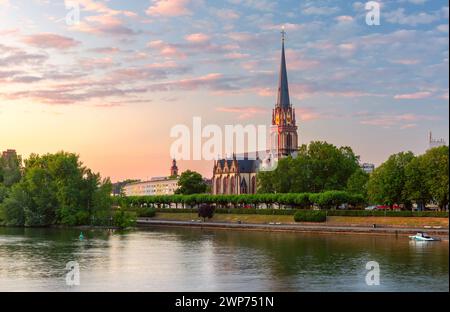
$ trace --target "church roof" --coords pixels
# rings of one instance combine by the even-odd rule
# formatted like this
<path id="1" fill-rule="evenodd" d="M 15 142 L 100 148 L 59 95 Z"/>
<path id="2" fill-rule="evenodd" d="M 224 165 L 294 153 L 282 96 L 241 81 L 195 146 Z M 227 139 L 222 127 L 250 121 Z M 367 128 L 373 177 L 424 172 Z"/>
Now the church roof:
<path id="1" fill-rule="evenodd" d="M 243 160 L 237 160 L 239 169 L 239 172 L 244 173 L 251 173 L 256 172 L 257 169 L 259 165 L 259 160 L 241 159 Z"/>
<path id="2" fill-rule="evenodd" d="M 257 159 L 236 159 L 238 171 L 241 173 L 253 173 L 257 171 L 259 164 L 260 161 Z M 233 160 L 231 159 L 221 159 L 219 160 L 218 161 L 218 166 L 222 169 L 223 169 L 225 165 L 225 160 L 230 168 L 232 166 Z"/>
<path id="3" fill-rule="evenodd" d="M 284 44 L 285 40 L 285 33 L 283 29 L 282 34 L 282 46 L 281 61 L 279 77 L 278 96 L 276 105 L 282 107 L 282 108 L 286 108 L 290 107 L 289 89 L 288 84 L 287 69 L 286 65 L 285 52 L 285 48 Z"/>

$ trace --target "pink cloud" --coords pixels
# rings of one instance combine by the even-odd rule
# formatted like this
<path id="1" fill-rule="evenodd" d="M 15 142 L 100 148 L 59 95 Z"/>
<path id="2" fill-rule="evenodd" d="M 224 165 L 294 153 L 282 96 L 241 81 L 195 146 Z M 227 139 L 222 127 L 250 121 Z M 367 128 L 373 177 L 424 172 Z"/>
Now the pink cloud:
<path id="1" fill-rule="evenodd" d="M 374 126 L 386 128 L 390 128 L 396 126 L 400 127 L 402 129 L 406 129 L 415 127 L 417 122 L 422 121 L 430 121 L 439 120 L 440 118 L 436 116 L 430 116 L 418 115 L 409 113 L 396 115 L 396 114 L 391 115 L 389 114 L 374 115 L 369 113 L 359 113 L 354 115 L 357 117 L 361 117 L 363 118 L 360 122 L 361 124 Z"/>
<path id="2" fill-rule="evenodd" d="M 184 58 L 187 56 L 175 46 L 171 44 L 165 42 L 161 40 L 155 40 L 157 41 L 152 41 L 147 44 L 148 47 L 158 50 L 161 55 L 167 57 L 171 57 Z"/>
<path id="3" fill-rule="evenodd" d="M 223 112 L 231 113 L 235 113 L 238 114 L 238 119 L 249 119 L 255 116 L 256 115 L 264 114 L 268 114 L 269 110 L 263 108 L 251 106 L 249 107 L 220 107 L 216 108 L 216 111 Z"/>
<path id="4" fill-rule="evenodd" d="M 310 121 L 320 119 L 324 119 L 322 118 L 326 116 L 325 115 L 323 116 L 311 108 L 306 108 L 298 107 L 300 108 L 296 108 L 296 115 L 297 119 L 299 119 L 303 121 Z"/>
<path id="5" fill-rule="evenodd" d="M 292 70 L 304 70 L 314 68 L 319 66 L 320 64 L 317 60 L 308 59 L 302 54 L 297 51 L 289 49 L 286 52 L 286 57 L 289 64 L 289 69 Z"/>
<path id="6" fill-rule="evenodd" d="M 222 9 L 217 10 L 216 15 L 220 18 L 226 20 L 230 20 L 237 19 L 241 16 L 236 12 L 234 10 L 221 8 Z"/>
<path id="7" fill-rule="evenodd" d="M 23 37 L 23 42 L 29 45 L 40 48 L 49 48 L 60 49 L 62 50 L 72 48 L 78 46 L 80 42 L 68 37 L 58 35 L 49 33 L 39 33 L 41 34 L 36 34 Z"/>
<path id="8" fill-rule="evenodd" d="M 76 3 L 81 5 L 85 11 L 89 11 L 94 12 L 101 13 L 109 15 L 115 15 L 122 14 L 128 17 L 135 17 L 138 15 L 135 13 L 130 11 L 120 10 L 115 10 L 108 7 L 106 3 L 98 1 L 90 0 L 77 0 Z M 67 4 L 74 1 L 68 1 L 66 0 Z"/>
<path id="9" fill-rule="evenodd" d="M 78 61 L 78 63 L 84 70 L 91 71 L 97 69 L 105 69 L 110 68 L 116 65 L 117 65 L 112 58 L 108 57 L 104 57 L 102 58 L 83 58 Z"/>
<path id="10" fill-rule="evenodd" d="M 245 54 L 237 52 L 231 52 L 233 53 L 229 53 L 225 54 L 225 58 L 230 59 L 236 60 L 241 59 L 247 58 L 251 55 L 248 54 Z"/>
<path id="11" fill-rule="evenodd" d="M 83 21 L 71 27 L 71 30 L 73 30 L 93 34 L 100 34 L 123 35 L 132 35 L 136 33 L 132 29 L 125 26 L 123 21 L 115 15 L 105 14 L 102 15 L 98 15 L 90 16 L 86 17 Z"/>
<path id="12" fill-rule="evenodd" d="M 207 35 L 202 33 L 195 33 L 193 34 L 192 34 L 185 36 L 185 40 L 192 43 L 204 43 L 209 41 L 210 39 L 211 38 Z"/>
<path id="13" fill-rule="evenodd" d="M 148 90 L 153 91 L 160 91 L 183 90 L 195 90 L 202 87 L 214 90 L 218 90 L 229 89 L 228 80 L 224 78 L 222 74 L 218 73 L 211 73 L 206 75 L 197 77 L 183 79 L 171 81 L 155 84 L 149 86 Z"/>
<path id="14" fill-rule="evenodd" d="M 417 127 L 417 124 L 406 124 L 400 127 L 402 129 L 408 129 Z"/>
<path id="15" fill-rule="evenodd" d="M 353 22 L 354 18 L 351 16 L 344 15 L 336 17 L 336 21 L 338 21 L 340 23 L 348 23 Z"/>
<path id="16" fill-rule="evenodd" d="M 407 94 L 402 94 L 396 95 L 395 94 L 394 99 L 420 99 L 429 98 L 432 94 L 431 92 L 423 91 L 424 92 L 419 92 Z"/>
<path id="17" fill-rule="evenodd" d="M 394 60 L 390 61 L 391 63 L 405 65 L 415 65 L 421 62 L 419 61 L 421 60 L 413 59 L 396 59 L 398 60 Z"/>
<path id="18" fill-rule="evenodd" d="M 189 0 L 154 0 L 152 5 L 146 10 L 146 15 L 157 16 L 167 16 L 171 17 L 176 16 L 189 15 L 192 13 L 187 7 Z"/>

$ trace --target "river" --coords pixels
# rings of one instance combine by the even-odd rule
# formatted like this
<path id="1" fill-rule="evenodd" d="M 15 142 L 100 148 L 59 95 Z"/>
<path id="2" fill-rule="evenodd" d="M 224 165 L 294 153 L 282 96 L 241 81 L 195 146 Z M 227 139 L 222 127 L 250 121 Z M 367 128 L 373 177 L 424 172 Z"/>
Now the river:
<path id="1" fill-rule="evenodd" d="M 449 291 L 449 248 L 448 241 L 423 243 L 410 241 L 404 236 L 341 235 L 212 230 L 193 228 L 155 228 L 134 230 L 125 232 L 98 230 L 83 231 L 86 239 L 79 241 L 80 229 L 21 229 L 0 227 L 0 291 L 206 291 L 437 291 Z M 66 285 L 66 264 L 70 261 L 76 261 L 79 266 L 79 285 Z M 373 267 L 365 268 L 368 261 L 376 261 L 379 265 L 379 285 L 366 285 L 366 274 L 374 272 Z"/>

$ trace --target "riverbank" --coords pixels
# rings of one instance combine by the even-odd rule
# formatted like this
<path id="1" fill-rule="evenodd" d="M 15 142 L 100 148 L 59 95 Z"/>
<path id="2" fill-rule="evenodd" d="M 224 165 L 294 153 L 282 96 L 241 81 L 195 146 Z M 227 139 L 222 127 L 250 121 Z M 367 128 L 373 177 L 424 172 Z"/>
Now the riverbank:
<path id="1" fill-rule="evenodd" d="M 420 228 L 430 227 L 449 228 L 449 218 L 421 217 L 383 217 L 379 216 L 375 217 L 369 216 L 360 217 L 348 216 L 328 216 L 325 225 L 330 226 L 351 226 L 372 227 L 374 223 L 381 227 Z M 239 223 L 259 224 L 280 223 L 287 225 L 298 225 L 294 220 L 292 215 L 269 215 L 247 214 L 231 214 L 215 213 L 213 219 L 207 221 L 214 222 Z M 199 218 L 197 213 L 158 212 L 151 220 L 185 221 L 198 220 Z"/>
<path id="2" fill-rule="evenodd" d="M 256 231 L 289 232 L 303 232 L 326 233 L 355 234 L 371 234 L 394 235 L 412 235 L 424 230 L 431 235 L 438 236 L 442 239 L 448 241 L 448 228 L 398 227 L 388 227 L 378 226 L 374 227 L 364 226 L 340 226 L 328 224 L 312 224 L 308 223 L 294 224 L 279 224 L 275 223 L 271 224 L 240 223 L 222 222 L 204 222 L 197 220 L 187 221 L 165 220 L 158 220 L 147 218 L 142 218 L 137 220 L 137 227 L 155 227 L 159 226 L 207 228 L 222 229 L 234 229 Z"/>

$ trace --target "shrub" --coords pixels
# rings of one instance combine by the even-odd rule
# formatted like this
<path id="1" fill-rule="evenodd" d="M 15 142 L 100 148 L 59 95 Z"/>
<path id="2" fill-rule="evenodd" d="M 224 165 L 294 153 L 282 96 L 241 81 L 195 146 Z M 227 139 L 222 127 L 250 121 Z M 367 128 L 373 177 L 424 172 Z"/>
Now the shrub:
<path id="1" fill-rule="evenodd" d="M 156 210 L 155 208 L 147 207 L 141 207 L 143 208 L 138 208 L 136 212 L 137 216 L 137 217 L 152 218 L 156 215 Z"/>
<path id="2" fill-rule="evenodd" d="M 325 222 L 326 220 L 326 212 L 322 211 L 308 210 L 299 210 L 295 212 L 294 217 L 295 222 Z"/>
<path id="3" fill-rule="evenodd" d="M 213 217 L 214 213 L 214 207 L 213 207 L 210 205 L 206 204 L 203 204 L 199 207 L 198 212 L 198 216 L 202 218 L 205 222 L 206 218 L 210 219 Z"/>
<path id="4" fill-rule="evenodd" d="M 122 209 L 120 209 L 115 212 L 113 216 L 113 220 L 114 226 L 121 228 L 125 228 L 130 227 L 135 225 L 136 221 L 136 215 L 135 213 L 126 211 Z"/>

